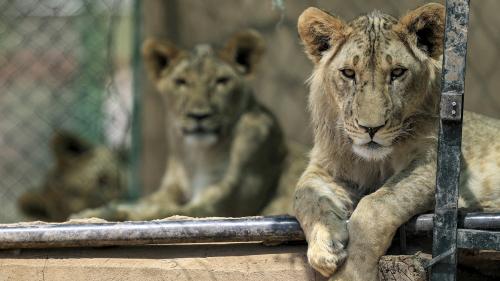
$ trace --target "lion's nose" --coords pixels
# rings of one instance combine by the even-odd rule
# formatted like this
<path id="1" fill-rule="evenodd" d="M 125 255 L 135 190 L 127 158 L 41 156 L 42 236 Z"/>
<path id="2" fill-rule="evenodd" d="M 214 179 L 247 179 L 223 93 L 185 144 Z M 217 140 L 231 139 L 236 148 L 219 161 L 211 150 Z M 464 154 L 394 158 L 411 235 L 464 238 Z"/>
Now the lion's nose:
<path id="1" fill-rule="evenodd" d="M 201 121 L 210 117 L 212 114 L 208 112 L 191 112 L 187 113 L 187 115 L 188 117 L 196 120 L 197 121 Z"/>
<path id="2" fill-rule="evenodd" d="M 364 126 L 358 123 L 358 126 L 363 129 L 369 134 L 370 138 L 374 139 L 373 138 L 377 131 L 381 129 L 381 128 L 385 126 L 385 122 L 383 125 L 372 127 Z"/>

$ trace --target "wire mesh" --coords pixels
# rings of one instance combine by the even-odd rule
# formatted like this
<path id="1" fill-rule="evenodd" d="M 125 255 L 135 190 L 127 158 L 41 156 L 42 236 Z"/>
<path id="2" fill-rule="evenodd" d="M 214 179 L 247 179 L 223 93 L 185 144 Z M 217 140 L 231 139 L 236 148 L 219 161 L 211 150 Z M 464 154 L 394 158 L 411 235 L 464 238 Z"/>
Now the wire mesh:
<path id="1" fill-rule="evenodd" d="M 71 131 L 93 142 L 122 148 L 127 146 L 130 120 L 131 96 L 130 68 L 128 62 L 127 38 L 119 38 L 116 30 L 126 28 L 122 22 L 129 17 L 131 1 L 40 0 L 36 1 L 22 1 L 0 0 L 0 201 L 1 205 L 0 222 L 9 222 L 23 219 L 16 205 L 17 198 L 25 191 L 39 186 L 53 162 L 49 150 L 51 134 L 62 129 Z M 120 44 L 119 52 L 115 47 Z"/>

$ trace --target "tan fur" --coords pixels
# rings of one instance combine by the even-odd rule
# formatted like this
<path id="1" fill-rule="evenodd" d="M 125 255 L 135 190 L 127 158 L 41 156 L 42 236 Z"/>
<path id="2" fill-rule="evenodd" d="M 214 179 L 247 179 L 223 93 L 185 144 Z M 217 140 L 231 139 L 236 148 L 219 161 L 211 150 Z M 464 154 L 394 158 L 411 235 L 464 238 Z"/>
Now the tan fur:
<path id="1" fill-rule="evenodd" d="M 126 189 L 124 169 L 116 154 L 105 146 L 94 145 L 73 134 L 66 132 L 59 132 L 54 135 L 52 142 L 52 151 L 56 163 L 46 176 L 41 187 L 34 190 L 26 192 L 19 197 L 18 202 L 20 210 L 31 219 L 50 221 L 62 221 L 68 218 L 70 214 L 89 208 L 95 208 L 103 205 L 113 200 L 126 197 Z"/>
<path id="2" fill-rule="evenodd" d="M 232 36 L 218 52 L 208 45 L 200 45 L 190 52 L 176 48 L 173 44 L 150 39 L 143 45 L 144 59 L 151 78 L 163 98 L 167 117 L 167 135 L 169 146 L 168 164 L 162 184 L 156 193 L 129 204 L 112 204 L 106 207 L 77 214 L 76 218 L 93 216 L 114 220 L 135 220 L 156 219 L 174 215 L 201 216 L 242 216 L 262 214 L 278 214 L 291 213 L 293 190 L 296 181 L 306 165 L 304 149 L 286 145 L 280 126 L 272 113 L 257 101 L 248 82 L 264 50 L 264 42 L 256 31 L 243 31 Z"/>
<path id="3" fill-rule="evenodd" d="M 314 145 L 308 166 L 297 185 L 294 209 L 309 242 L 308 259 L 312 266 L 325 276 L 332 276 L 331 280 L 358 281 L 377 281 L 377 262 L 387 249 L 397 229 L 414 215 L 431 210 L 434 204 L 438 116 L 444 19 L 444 7 L 439 4 L 428 4 L 410 12 L 399 20 L 376 11 L 346 23 L 316 8 L 308 8 L 299 18 L 298 29 L 308 55 L 316 65 L 311 77 L 309 103 L 314 131 Z M 464 162 L 461 179 L 460 206 L 478 210 L 500 209 L 500 177 L 498 162 L 500 155 L 491 141 L 500 138 L 500 121 L 466 112 L 464 116 L 463 145 Z"/>

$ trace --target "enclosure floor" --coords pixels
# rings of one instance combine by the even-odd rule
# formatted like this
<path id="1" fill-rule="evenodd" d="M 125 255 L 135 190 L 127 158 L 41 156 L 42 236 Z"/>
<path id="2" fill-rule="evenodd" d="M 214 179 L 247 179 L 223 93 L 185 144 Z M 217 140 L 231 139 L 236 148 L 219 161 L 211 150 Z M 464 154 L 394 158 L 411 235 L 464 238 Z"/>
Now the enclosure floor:
<path id="1" fill-rule="evenodd" d="M 0 280 L 44 280 L 56 281 L 69 280 L 73 281 L 116 280 L 124 281 L 129 280 L 139 281 L 166 280 L 185 281 L 190 280 L 239 280 L 272 281 L 326 280 L 312 270 L 307 264 L 305 245 L 266 246 L 258 244 L 250 243 L 246 244 L 172 245 L 131 247 L 83 248 L 64 249 L 0 251 Z"/>

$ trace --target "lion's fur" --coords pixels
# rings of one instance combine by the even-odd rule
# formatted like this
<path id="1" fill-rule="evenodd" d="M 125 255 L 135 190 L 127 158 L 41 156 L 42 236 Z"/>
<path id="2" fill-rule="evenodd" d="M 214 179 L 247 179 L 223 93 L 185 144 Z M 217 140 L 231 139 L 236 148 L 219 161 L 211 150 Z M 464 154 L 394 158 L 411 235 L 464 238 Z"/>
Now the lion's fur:
<path id="1" fill-rule="evenodd" d="M 298 27 L 306 52 L 315 65 L 310 81 L 309 105 L 314 132 L 314 143 L 309 164 L 299 181 L 296 191 L 295 211 L 309 243 L 308 258 L 312 266 L 326 276 L 334 275 L 331 280 L 358 281 L 377 281 L 377 262 L 387 249 L 398 227 L 416 214 L 432 209 L 434 202 L 439 99 L 444 25 L 444 7 L 439 4 L 428 4 L 409 12 L 399 20 L 377 11 L 368 14 L 346 23 L 334 16 L 315 8 L 306 9 L 299 18 Z M 500 209 L 500 145 L 490 143 L 500 137 L 500 121 L 465 112 L 463 135 L 463 164 L 460 194 L 460 206 L 478 210 Z"/>
<path id="2" fill-rule="evenodd" d="M 144 59 L 150 78 L 163 98 L 166 114 L 169 152 L 165 174 L 161 185 L 155 193 L 130 204 L 115 204 L 95 210 L 91 210 L 75 215 L 79 217 L 95 216 L 115 220 L 138 220 L 162 218 L 172 215 L 203 216 L 241 216 L 263 214 L 278 214 L 291 213 L 293 188 L 305 165 L 305 149 L 287 145 L 280 127 L 274 115 L 255 98 L 249 81 L 264 50 L 264 41 L 257 32 L 248 30 L 233 35 L 219 51 L 210 45 L 198 45 L 191 51 L 182 50 L 168 42 L 150 39 L 145 42 L 143 48 Z"/>
<path id="3" fill-rule="evenodd" d="M 23 193 L 18 200 L 19 208 L 28 218 L 47 221 L 62 221 L 68 218 L 70 214 L 89 208 L 95 208 L 105 204 L 112 200 L 124 198 L 127 194 L 124 164 L 117 153 L 102 145 L 95 145 L 72 133 L 59 131 L 55 133 L 52 140 L 52 153 L 55 164 L 45 177 L 41 187 Z"/>

